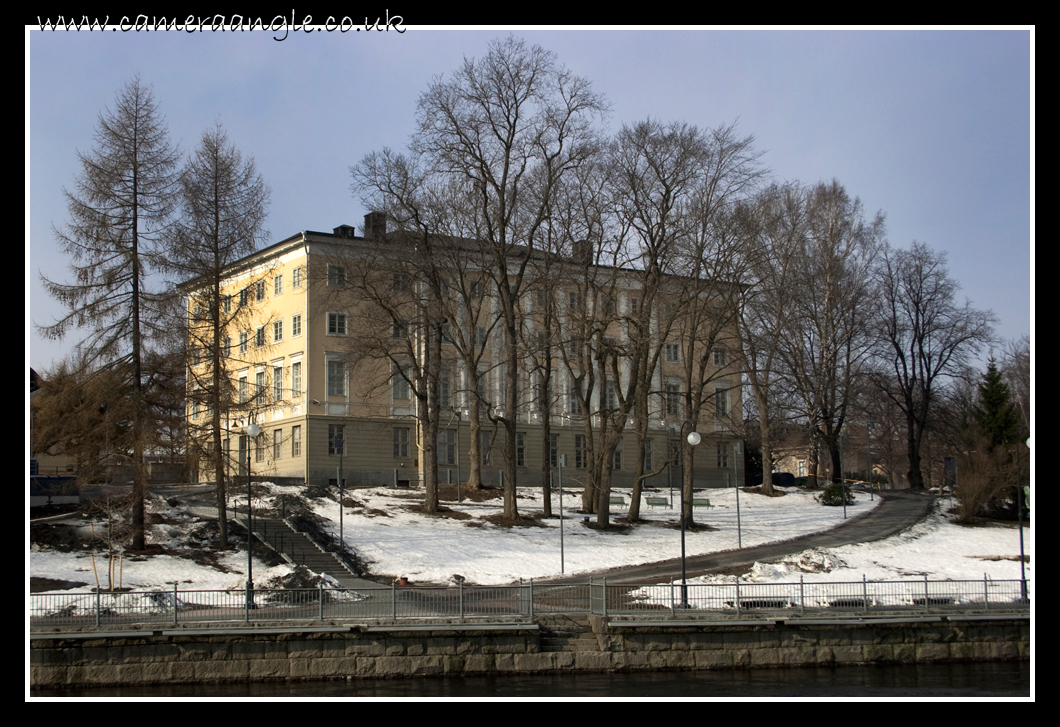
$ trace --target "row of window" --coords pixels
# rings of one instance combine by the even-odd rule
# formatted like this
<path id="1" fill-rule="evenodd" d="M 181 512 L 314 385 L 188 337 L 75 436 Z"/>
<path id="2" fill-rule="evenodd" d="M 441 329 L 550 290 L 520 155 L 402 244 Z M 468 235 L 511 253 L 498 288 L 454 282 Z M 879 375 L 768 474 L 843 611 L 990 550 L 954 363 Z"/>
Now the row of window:
<path id="1" fill-rule="evenodd" d="M 266 453 L 271 446 L 273 461 L 284 459 L 285 448 L 289 450 L 291 457 L 299 457 L 302 453 L 302 425 L 293 425 L 290 431 L 289 437 L 285 439 L 282 427 L 274 429 L 271 434 L 264 431 L 255 438 L 253 445 L 255 462 L 264 462 L 266 458 Z M 225 452 L 231 456 L 229 439 L 225 439 L 223 445 Z M 246 436 L 240 436 L 240 449 L 246 446 Z"/>
<path id="2" fill-rule="evenodd" d="M 284 387 L 284 367 L 282 363 L 274 363 L 271 367 L 271 381 L 267 381 L 267 370 L 263 368 L 257 370 L 254 375 L 253 392 L 251 392 L 248 372 L 240 373 L 237 380 L 238 390 L 238 399 L 240 403 L 249 403 L 253 398 L 258 405 L 271 402 L 278 403 L 287 400 L 296 400 L 302 398 L 303 374 L 302 361 L 293 361 L 290 366 L 290 376 L 289 387 Z"/>

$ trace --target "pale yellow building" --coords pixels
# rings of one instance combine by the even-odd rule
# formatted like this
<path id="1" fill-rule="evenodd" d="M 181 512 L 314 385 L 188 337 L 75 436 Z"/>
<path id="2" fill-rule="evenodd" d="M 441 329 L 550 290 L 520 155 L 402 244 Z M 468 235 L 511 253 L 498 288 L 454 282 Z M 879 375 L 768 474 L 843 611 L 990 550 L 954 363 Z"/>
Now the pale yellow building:
<path id="1" fill-rule="evenodd" d="M 240 404 L 223 416 L 223 441 L 232 474 L 244 472 L 249 454 L 245 426 L 253 419 L 263 432 L 249 447 L 253 476 L 316 484 L 336 483 L 340 458 L 335 437 L 343 436 L 342 465 L 347 486 L 415 484 L 423 479 L 416 403 L 406 382 L 393 374 L 391 362 L 351 362 L 350 351 L 368 329 L 383 335 L 410 335 L 394 320 L 371 320 L 353 301 L 335 293 L 355 271 L 337 262 L 375 244 L 344 225 L 330 233 L 303 231 L 230 265 L 225 274 L 223 306 L 239 306 L 244 313 L 225 333 L 226 368 Z M 704 439 L 695 452 L 695 486 L 729 486 L 743 479 L 742 449 L 730 421 L 739 421 L 742 405 L 735 357 L 720 346 L 711 354 L 719 376 L 709 385 L 715 399 L 697 427 Z M 466 481 L 468 474 L 470 395 L 467 372 L 451 345 L 442 345 L 443 362 L 439 396 L 443 412 L 438 443 L 439 481 Z M 672 443 L 682 434 L 683 419 L 681 372 L 684 364 L 682 342 L 675 340 L 666 344 L 665 353 L 653 377 L 647 469 L 657 469 L 671 457 Z M 550 456 L 568 455 L 564 485 L 577 484 L 582 462 L 584 419 L 569 397 L 570 376 L 560 365 L 554 373 L 550 406 L 553 438 Z M 478 368 L 482 374 L 477 393 L 485 403 L 479 455 L 485 485 L 498 485 L 503 456 L 491 446 L 501 431 L 487 421 L 491 408 L 503 401 L 504 378 L 492 363 L 500 360 L 501 342 L 484 329 L 473 334 L 482 337 L 485 349 Z M 516 460 L 520 487 L 541 485 L 540 404 L 535 398 L 535 376 L 528 365 L 519 386 L 524 403 L 518 417 Z M 636 439 L 629 425 L 614 460 L 613 487 L 630 487 Z M 632 286 L 626 291 L 619 286 L 614 304 L 620 312 L 634 310 L 639 300 Z M 679 465 L 658 474 L 648 485 L 664 488 L 681 482 Z M 209 420 L 209 411 L 189 404 L 189 422 L 200 431 Z M 609 386 L 598 386 L 593 401 L 612 396 Z M 194 292 L 188 298 L 189 317 L 196 321 Z M 200 467 L 199 479 L 213 479 L 208 467 Z M 525 302 L 532 320 L 533 294 Z M 199 365 L 193 350 L 191 366 Z"/>

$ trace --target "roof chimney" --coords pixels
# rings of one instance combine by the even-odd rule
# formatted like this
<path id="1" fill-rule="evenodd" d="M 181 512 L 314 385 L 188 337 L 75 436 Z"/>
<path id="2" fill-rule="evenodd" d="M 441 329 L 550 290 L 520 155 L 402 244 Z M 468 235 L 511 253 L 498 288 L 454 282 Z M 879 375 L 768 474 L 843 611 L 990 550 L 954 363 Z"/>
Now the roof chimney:
<path id="1" fill-rule="evenodd" d="M 382 238 L 386 235 L 387 229 L 386 212 L 374 211 L 364 215 L 364 236 L 371 239 L 376 238 Z"/>
<path id="2" fill-rule="evenodd" d="M 338 237 L 349 239 L 355 238 L 355 228 L 350 225 L 341 225 L 333 229 L 333 234 Z"/>

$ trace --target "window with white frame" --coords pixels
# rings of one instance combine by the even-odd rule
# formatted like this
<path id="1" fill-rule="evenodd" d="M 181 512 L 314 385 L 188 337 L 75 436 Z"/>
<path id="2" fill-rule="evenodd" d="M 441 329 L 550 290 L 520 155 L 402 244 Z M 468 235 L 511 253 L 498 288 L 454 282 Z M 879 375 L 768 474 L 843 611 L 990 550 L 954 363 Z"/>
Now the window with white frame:
<path id="1" fill-rule="evenodd" d="M 715 402 L 715 415 L 721 417 L 728 416 L 730 412 L 729 395 L 729 391 L 727 387 L 721 386 L 717 386 L 714 394 Z"/>
<path id="2" fill-rule="evenodd" d="M 327 269 L 327 285 L 330 287 L 343 287 L 346 283 L 346 268 L 343 266 L 328 264 Z"/>
<path id="3" fill-rule="evenodd" d="M 622 442 L 619 441 L 613 454 L 612 461 L 612 470 L 622 470 Z"/>
<path id="4" fill-rule="evenodd" d="M 231 357 L 231 337 L 227 335 L 223 337 L 222 348 L 222 355 L 225 357 Z"/>
<path id="5" fill-rule="evenodd" d="M 729 444 L 720 441 L 717 445 L 717 468 L 722 469 L 727 468 L 729 465 L 728 453 L 729 449 Z"/>
<path id="6" fill-rule="evenodd" d="M 480 454 L 481 464 L 484 466 L 491 466 L 492 442 L 492 432 L 483 429 L 480 433 Z"/>
<path id="7" fill-rule="evenodd" d="M 344 425 L 336 424 L 328 424 L 328 455 L 346 454 L 346 445 L 344 435 Z"/>
<path id="8" fill-rule="evenodd" d="M 395 365 L 392 368 L 392 398 L 396 401 L 407 401 L 409 398 L 409 384 L 403 371 Z"/>
<path id="9" fill-rule="evenodd" d="M 283 339 L 283 323 L 282 319 L 273 322 L 273 342 L 281 342 Z"/>
<path id="10" fill-rule="evenodd" d="M 222 298 L 222 309 L 225 314 L 231 313 L 231 295 L 223 295 Z"/>
<path id="11" fill-rule="evenodd" d="M 393 428 L 393 454 L 394 458 L 407 458 L 409 455 L 409 428 Z"/>
<path id="12" fill-rule="evenodd" d="M 713 356 L 714 366 L 719 367 L 723 367 L 727 365 L 727 354 L 725 349 L 720 347 L 713 348 Z"/>
<path id="13" fill-rule="evenodd" d="M 283 290 L 283 273 L 274 276 L 274 295 L 277 296 L 282 294 Z"/>
<path id="14" fill-rule="evenodd" d="M 243 354 L 247 353 L 248 349 L 248 345 L 249 331 L 241 331 L 239 334 L 239 353 Z"/>
<path id="15" fill-rule="evenodd" d="M 553 467 L 558 467 L 559 455 L 559 434 L 550 434 L 549 448 L 550 466 Z"/>
<path id="16" fill-rule="evenodd" d="M 644 472 L 650 472 L 653 468 L 653 453 L 652 438 L 646 438 L 644 444 Z"/>
<path id="17" fill-rule="evenodd" d="M 452 404 L 452 398 L 451 375 L 448 370 L 441 370 L 438 375 L 438 392 L 439 406 L 443 408 L 449 408 Z"/>
<path id="18" fill-rule="evenodd" d="M 283 399 L 283 367 L 280 365 L 274 365 L 272 371 L 273 382 L 272 380 L 273 402 L 281 402 Z"/>
<path id="19" fill-rule="evenodd" d="M 255 297 L 257 301 L 264 301 L 266 296 L 266 289 L 264 280 L 260 280 L 255 283 Z"/>
<path id="20" fill-rule="evenodd" d="M 273 433 L 273 459 L 277 460 L 281 459 L 282 453 L 282 429 L 275 429 Z"/>
<path id="21" fill-rule="evenodd" d="M 248 383 L 248 378 L 246 374 L 241 374 L 238 379 L 238 397 L 240 402 L 243 403 L 247 402 L 249 398 Z"/>
<path id="22" fill-rule="evenodd" d="M 587 465 L 587 460 L 586 439 L 585 435 L 577 434 L 575 436 L 575 469 L 584 469 Z"/>
<path id="23" fill-rule="evenodd" d="M 404 273 L 392 273 L 392 290 L 396 292 L 407 292 L 409 289 L 409 276 Z"/>
<path id="24" fill-rule="evenodd" d="M 291 333 L 292 337 L 297 337 L 301 335 L 302 331 L 302 316 L 300 313 L 292 315 L 292 320 Z"/>
<path id="25" fill-rule="evenodd" d="M 343 336 L 347 335 L 347 315 L 344 313 L 328 313 L 328 324 L 327 335 L 334 335 Z"/>
<path id="26" fill-rule="evenodd" d="M 266 394 L 266 373 L 264 369 L 256 370 L 255 377 L 255 388 L 253 395 L 258 402 L 262 402 Z"/>
<path id="27" fill-rule="evenodd" d="M 678 342 L 670 342 L 665 345 L 665 361 L 671 363 L 679 363 L 681 360 L 681 344 Z"/>
<path id="28" fill-rule="evenodd" d="M 344 359 L 332 358 L 327 361 L 327 367 L 326 371 L 327 377 L 326 387 L 328 397 L 346 397 L 346 368 Z"/>
<path id="29" fill-rule="evenodd" d="M 292 288 L 297 289 L 301 288 L 302 280 L 302 269 L 299 265 L 292 270 Z"/>
<path id="30" fill-rule="evenodd" d="M 263 432 L 254 439 L 255 455 L 255 462 L 264 462 L 265 458 L 265 444 L 264 440 L 266 436 Z"/>
<path id="31" fill-rule="evenodd" d="M 797 477 L 807 477 L 807 462 L 804 460 L 797 460 Z"/>
<path id="32" fill-rule="evenodd" d="M 456 430 L 441 430 L 438 436 L 438 462 L 442 465 L 452 465 L 456 464 Z"/>
<path id="33" fill-rule="evenodd" d="M 302 385 L 302 365 L 301 361 L 296 361 L 291 364 L 291 399 L 297 399 L 301 397 Z"/>
<path id="34" fill-rule="evenodd" d="M 266 344 L 266 338 L 265 327 L 261 326 L 256 329 L 255 336 L 255 343 L 256 347 L 264 347 Z"/>
<path id="35" fill-rule="evenodd" d="M 668 381 L 665 385 L 665 408 L 667 416 L 681 416 L 682 393 L 680 384 L 673 381 Z"/>
<path id="36" fill-rule="evenodd" d="M 525 432 L 516 432 L 516 467 L 525 467 L 525 438 L 526 440 Z"/>
<path id="37" fill-rule="evenodd" d="M 301 425 L 296 425 L 292 427 L 291 438 L 291 443 L 292 457 L 297 457 L 301 455 Z"/>

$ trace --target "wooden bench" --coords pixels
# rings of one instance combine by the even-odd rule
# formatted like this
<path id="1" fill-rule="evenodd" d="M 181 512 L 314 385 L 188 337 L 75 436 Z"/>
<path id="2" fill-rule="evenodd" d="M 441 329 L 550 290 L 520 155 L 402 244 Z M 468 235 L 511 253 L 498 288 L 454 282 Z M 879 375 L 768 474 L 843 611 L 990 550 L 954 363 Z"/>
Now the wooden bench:
<path id="1" fill-rule="evenodd" d="M 671 506 L 669 500 L 663 497 L 652 497 L 650 496 L 645 498 L 646 503 L 651 507 L 663 507 L 670 508 Z"/>
<path id="2" fill-rule="evenodd" d="M 693 507 L 702 507 L 713 508 L 713 506 L 708 498 L 699 498 L 693 497 Z"/>
<path id="3" fill-rule="evenodd" d="M 615 506 L 625 506 L 626 503 L 624 497 L 617 495 L 612 495 L 610 498 L 610 505 Z"/>

